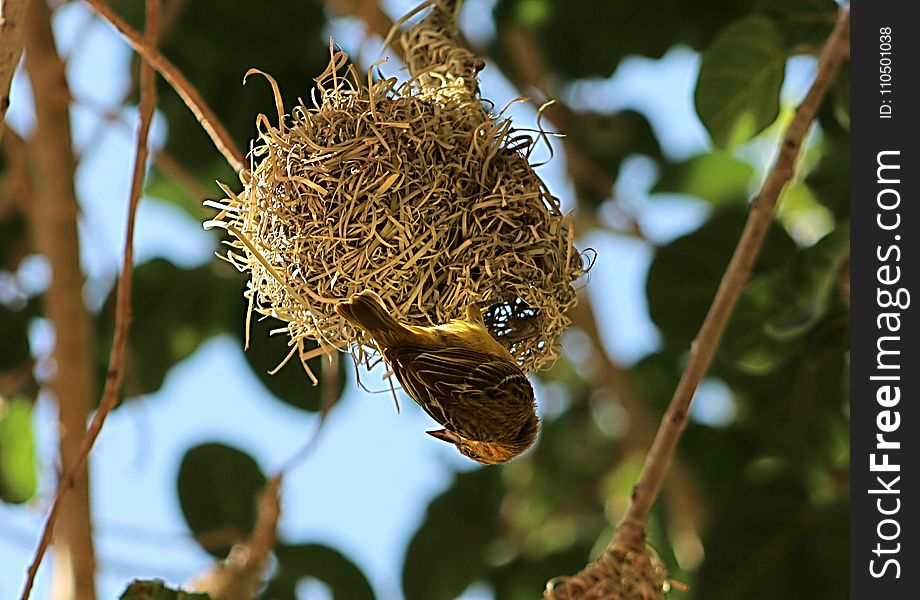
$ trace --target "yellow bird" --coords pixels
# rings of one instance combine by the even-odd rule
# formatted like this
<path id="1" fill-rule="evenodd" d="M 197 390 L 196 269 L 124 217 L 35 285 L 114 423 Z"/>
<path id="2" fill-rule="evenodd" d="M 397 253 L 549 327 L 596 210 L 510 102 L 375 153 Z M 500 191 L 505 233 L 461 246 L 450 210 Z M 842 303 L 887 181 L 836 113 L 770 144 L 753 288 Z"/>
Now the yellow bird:
<path id="1" fill-rule="evenodd" d="M 371 336 L 405 390 L 443 429 L 426 432 L 436 438 L 455 445 L 462 454 L 482 464 L 497 464 L 507 462 L 531 446 L 536 437 L 539 426 L 532 386 L 508 350 L 491 336 L 485 326 L 479 308 L 472 304 L 467 310 L 467 319 L 456 319 L 434 328 L 400 324 L 387 310 L 378 295 L 366 290 L 338 305 L 335 310 L 342 317 Z"/>

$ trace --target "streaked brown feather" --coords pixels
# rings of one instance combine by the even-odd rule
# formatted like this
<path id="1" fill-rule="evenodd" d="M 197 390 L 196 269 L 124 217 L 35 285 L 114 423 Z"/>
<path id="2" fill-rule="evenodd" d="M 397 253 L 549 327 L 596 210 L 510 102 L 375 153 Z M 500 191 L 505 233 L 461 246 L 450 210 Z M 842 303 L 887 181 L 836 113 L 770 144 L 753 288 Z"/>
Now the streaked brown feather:
<path id="1" fill-rule="evenodd" d="M 388 312 L 379 296 L 367 290 L 356 295 L 336 307 L 337 312 L 354 325 L 365 330 L 374 340 L 408 395 L 455 438 L 435 436 L 454 443 L 460 452 L 482 464 L 497 464 L 506 462 L 527 449 L 536 438 L 538 426 L 533 388 L 507 348 L 490 335 L 477 308 L 472 305 L 467 312 L 467 320 L 458 319 L 433 327 L 422 327 L 400 323 Z"/>
<path id="2" fill-rule="evenodd" d="M 521 429 L 531 421 L 536 422 L 533 388 L 523 372 L 512 362 L 466 348 L 429 348 L 418 346 L 401 346 L 385 349 L 384 354 L 407 393 L 438 423 L 466 438 L 478 441 L 515 442 Z"/>

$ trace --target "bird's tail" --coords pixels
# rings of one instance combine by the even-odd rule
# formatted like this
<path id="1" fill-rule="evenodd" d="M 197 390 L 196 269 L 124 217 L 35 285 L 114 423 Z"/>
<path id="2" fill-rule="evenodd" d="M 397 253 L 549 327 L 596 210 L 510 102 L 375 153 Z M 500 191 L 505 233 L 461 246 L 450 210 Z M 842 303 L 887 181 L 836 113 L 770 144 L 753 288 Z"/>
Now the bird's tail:
<path id="1" fill-rule="evenodd" d="M 369 291 L 364 291 L 353 296 L 350 300 L 343 302 L 336 306 L 336 312 L 352 324 L 366 331 L 380 346 L 391 347 L 412 337 L 412 332 L 389 314 L 382 301 L 376 293 Z"/>

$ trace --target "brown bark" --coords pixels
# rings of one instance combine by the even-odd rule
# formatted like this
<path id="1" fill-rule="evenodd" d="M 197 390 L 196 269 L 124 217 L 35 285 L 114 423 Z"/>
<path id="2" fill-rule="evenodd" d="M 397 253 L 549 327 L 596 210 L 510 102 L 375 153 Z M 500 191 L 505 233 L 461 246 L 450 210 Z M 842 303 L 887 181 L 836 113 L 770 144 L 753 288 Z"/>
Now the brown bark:
<path id="1" fill-rule="evenodd" d="M 233 547 L 227 559 L 217 563 L 191 583 L 191 591 L 207 593 L 213 600 L 248 600 L 255 598 L 265 572 L 269 557 L 277 542 L 277 528 L 281 513 L 280 497 L 282 478 L 280 473 L 268 481 L 259 498 L 257 520 L 254 528 L 248 540 Z"/>
<path id="2" fill-rule="evenodd" d="M 67 472 L 78 456 L 87 418 L 92 408 L 94 394 L 91 320 L 83 299 L 84 278 L 80 266 L 77 227 L 78 209 L 74 184 L 76 164 L 71 143 L 69 113 L 70 95 L 66 83 L 64 65 L 57 52 L 51 27 L 51 11 L 43 0 L 35 0 L 29 5 L 25 30 L 26 66 L 34 90 L 36 127 L 29 145 L 33 171 L 34 204 L 30 221 L 36 247 L 49 261 L 52 271 L 52 279 L 44 299 L 45 314 L 54 325 L 56 334 L 54 353 L 56 372 L 48 387 L 58 403 L 61 470 Z M 68 483 L 74 487 L 62 506 L 56 534 L 53 598 L 95 599 L 94 571 L 95 567 L 91 521 L 88 473 L 85 467 Z"/>
<path id="3" fill-rule="evenodd" d="M 798 153 L 821 104 L 843 61 L 848 55 L 850 24 L 850 11 L 846 8 L 840 12 L 836 26 L 824 47 L 819 60 L 819 68 L 811 88 L 798 108 L 784 135 L 776 161 L 769 172 L 759 194 L 752 202 L 746 224 L 705 319 L 690 348 L 690 357 L 647 456 L 645 465 L 635 488 L 631 507 L 618 527 L 617 536 L 638 551 L 644 550 L 645 525 L 673 457 L 675 449 L 684 428 L 694 394 L 706 373 L 737 302 L 746 286 L 773 218 L 781 191 L 793 176 Z"/>
<path id="4" fill-rule="evenodd" d="M 76 453 L 70 456 L 70 465 L 65 468 L 59 480 L 57 491 L 45 523 L 40 542 L 28 571 L 21 599 L 29 600 L 36 575 L 49 544 L 58 518 L 63 515 L 66 498 L 74 480 L 85 470 L 89 454 L 102 428 L 107 417 L 117 404 L 123 379 L 128 330 L 131 318 L 131 296 L 133 273 L 133 245 L 135 218 L 142 191 L 148 154 L 148 135 L 156 105 L 155 73 L 151 65 L 145 62 L 140 67 L 140 122 L 136 142 L 136 153 L 128 206 L 128 213 L 122 270 L 116 290 L 116 308 L 115 331 L 102 398 L 90 424 L 79 441 Z M 146 29 L 143 42 L 148 48 L 155 49 L 160 18 L 160 0 L 146 0 Z"/>
<path id="5" fill-rule="evenodd" d="M 19 62 L 22 51 L 23 39 L 23 23 L 27 8 L 28 0 L 0 0 L 0 140 L 3 134 L 5 115 L 10 102 L 9 95 L 11 82 Z"/>
<path id="6" fill-rule="evenodd" d="M 783 137 L 776 160 L 768 174 L 759 194 L 752 203 L 746 224 L 705 319 L 691 346 L 689 359 L 648 453 L 628 509 L 605 552 L 575 576 L 559 578 L 550 584 L 544 594 L 545 599 L 574 600 L 614 597 L 612 591 L 621 587 L 621 579 L 614 579 L 630 561 L 635 562 L 638 556 L 649 568 L 642 573 L 651 575 L 645 582 L 650 585 L 661 576 L 661 568 L 648 559 L 645 536 L 647 520 L 672 462 L 677 444 L 685 427 L 693 396 L 708 369 L 735 306 L 747 283 L 774 215 L 780 193 L 793 175 L 800 148 L 823 100 L 841 64 L 849 56 L 850 10 L 844 7 L 840 12 L 834 29 L 823 48 L 816 77 L 808 93 L 798 108 Z M 663 597 L 662 588 L 646 589 L 648 597 Z"/>

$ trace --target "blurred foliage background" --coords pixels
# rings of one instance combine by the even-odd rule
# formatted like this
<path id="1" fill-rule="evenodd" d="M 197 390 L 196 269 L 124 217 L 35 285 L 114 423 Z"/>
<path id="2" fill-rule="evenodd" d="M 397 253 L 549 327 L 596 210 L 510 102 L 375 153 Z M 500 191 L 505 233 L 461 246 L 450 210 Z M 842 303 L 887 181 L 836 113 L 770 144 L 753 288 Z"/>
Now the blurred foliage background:
<path id="1" fill-rule="evenodd" d="M 634 361 L 616 360 L 607 349 L 601 322 L 619 308 L 583 293 L 557 365 L 535 376 L 545 423 L 536 448 L 507 466 L 481 469 L 444 463 L 450 485 L 432 499 L 406 547 L 401 592 L 409 599 L 537 598 L 548 578 L 574 573 L 603 549 L 624 509 L 649 442 L 744 223 L 746 207 L 774 153 L 778 133 L 792 112 L 780 99 L 789 61 L 813 58 L 833 24 L 838 7 L 832 0 L 703 0 L 697 1 L 483 0 L 468 3 L 462 21 L 472 46 L 521 96 L 558 99 L 545 115 L 547 127 L 566 134 L 555 159 L 565 166 L 581 248 L 602 234 L 638 241 L 653 253 L 643 292 L 659 341 Z M 754 273 L 698 399 L 712 414 L 695 413 L 681 442 L 678 459 L 650 523 L 650 541 L 688 592 L 672 592 L 675 598 L 718 600 L 794 598 L 836 599 L 848 597 L 848 382 L 849 132 L 848 80 L 844 72 L 820 113 Z M 361 48 L 379 48 L 380 37 L 410 4 L 369 0 L 165 1 L 161 49 L 198 88 L 242 148 L 248 148 L 256 113 L 274 114 L 270 93 L 240 89 L 241 75 L 254 66 L 272 74 L 289 98 L 309 98 L 311 77 L 326 68 L 330 22 L 358 27 Z M 36 456 L 33 406 L 53 371 L 42 367 L 33 324 L 43 319 L 42 290 L 22 285 L 22 267 L 34 253 L 28 221 L 42 218 L 30 210 L 29 165 L 15 139 L 5 135 L 0 173 L 0 497 L 7 506 L 39 502 L 40 480 L 54 477 Z M 157 257 L 137 264 L 124 402 L 159 391 L 167 375 L 213 337 L 226 334 L 243 343 L 242 277 L 219 260 L 192 267 Z M 641 107 L 604 111 L 604 83 L 634 56 L 661 59 L 676 46 L 700 55 L 693 104 L 711 142 L 695 156 L 675 158 Z M 179 449 L 175 490 L 188 529 L 202 541 L 218 530 L 245 536 L 255 521 L 255 495 L 266 480 L 265 468 L 243 450 L 221 442 Z M 144 202 L 178 205 L 193 223 L 208 217 L 201 200 L 220 196 L 212 182 L 235 178 L 178 96 L 161 80 L 159 110 L 168 132 L 152 163 Z M 391 592 L 375 589 L 347 553 L 307 537 L 282 538 L 264 598 L 293 598 L 303 578 L 319 578 L 337 598 L 386 598 Z M 285 340 L 267 336 L 275 323 L 255 322 L 245 360 L 275 399 L 311 414 L 340 393 L 352 370 L 311 387 L 295 361 L 273 376 L 267 374 L 287 353 Z M 702 224 L 671 240 L 647 235 L 645 206 L 704 206 Z M 107 300 L 93 303 L 97 382 L 104 379 L 113 323 L 114 291 Z M 624 166 L 638 157 L 654 176 L 646 205 L 620 193 Z M 143 28 L 143 1 L 111 2 L 135 27 Z M 119 108 L 136 105 L 136 85 L 124 98 L 112 100 L 117 128 Z M 372 49 L 354 55 L 364 69 L 378 56 Z M 202 546 L 216 558 L 227 555 L 225 542 Z M 2 578 L 16 579 L 18 566 L 5 565 Z M 123 75 L 136 78 L 136 58 Z"/>

